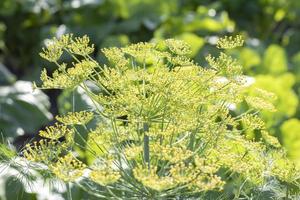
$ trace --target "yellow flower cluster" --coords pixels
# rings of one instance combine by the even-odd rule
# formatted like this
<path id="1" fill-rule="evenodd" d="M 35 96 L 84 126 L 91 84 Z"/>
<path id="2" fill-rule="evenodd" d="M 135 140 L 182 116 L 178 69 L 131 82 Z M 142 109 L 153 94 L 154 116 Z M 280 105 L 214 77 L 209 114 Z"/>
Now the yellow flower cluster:
<path id="1" fill-rule="evenodd" d="M 277 152 L 272 152 L 271 155 L 271 167 L 270 171 L 271 175 L 275 176 L 276 177 L 281 181 L 288 183 L 292 183 L 296 181 L 298 178 L 300 174 L 299 171 L 299 169 L 297 169 L 295 163 L 282 156 L 284 154 Z"/>
<path id="2" fill-rule="evenodd" d="M 112 130 L 108 130 L 110 129 L 103 123 L 96 127 L 97 128 L 88 133 L 90 134 L 89 135 L 88 142 L 91 143 L 95 143 L 100 146 L 107 147 L 111 145 L 113 141 L 112 134 Z"/>
<path id="3" fill-rule="evenodd" d="M 40 77 L 43 83 L 41 88 L 57 88 L 61 89 L 68 88 L 73 88 L 77 86 L 81 83 L 86 80 L 90 77 L 94 70 L 95 64 L 96 63 L 88 60 L 83 60 L 79 62 L 72 65 L 75 65 L 66 69 L 67 67 L 65 63 L 62 63 L 57 70 L 53 71 L 52 77 L 48 77 L 46 69 L 43 70 Z"/>
<path id="4" fill-rule="evenodd" d="M 259 97 L 257 97 L 249 96 L 245 98 L 246 101 L 248 105 L 256 109 L 261 110 L 267 110 L 273 112 L 277 111 L 276 110 L 273 104 L 267 100 L 264 99 Z"/>
<path id="5" fill-rule="evenodd" d="M 195 165 L 191 164 L 192 163 L 186 164 L 183 162 L 179 163 L 175 165 L 170 169 L 170 173 L 174 179 L 175 182 L 180 185 L 186 186 L 186 187 L 198 192 L 201 191 L 218 190 L 222 189 L 225 182 L 221 180 L 222 179 L 218 176 L 214 174 L 218 171 L 218 166 L 213 164 L 214 165 L 209 165 L 205 163 L 203 159 L 196 157 L 195 160 Z"/>
<path id="6" fill-rule="evenodd" d="M 110 150 L 114 147 L 115 143 L 120 143 L 124 142 L 125 144 L 134 137 L 129 132 L 133 129 L 127 128 L 129 129 L 123 129 L 125 128 L 121 126 L 117 127 L 118 134 L 116 138 L 116 136 L 114 132 L 107 124 L 103 123 L 101 124 L 100 124 L 93 130 L 88 133 L 87 143 L 87 146 L 92 148 L 92 151 L 98 152 L 98 155 L 104 156 L 105 155 L 109 155 L 111 154 Z M 93 157 L 89 159 L 91 160 L 95 160 L 97 158 Z M 126 150 L 124 150 L 125 154 Z M 89 152 L 89 150 L 86 151 Z"/>
<path id="7" fill-rule="evenodd" d="M 238 47 L 243 46 L 244 42 L 244 40 L 242 36 L 240 35 L 236 35 L 235 37 L 231 36 L 226 36 L 222 38 L 219 38 L 219 39 L 216 44 L 217 48 L 224 49 L 232 49 Z"/>
<path id="8" fill-rule="evenodd" d="M 67 128 L 67 126 L 61 124 L 55 123 L 55 125 L 46 127 L 45 130 L 43 130 L 39 131 L 39 135 L 46 138 L 53 140 L 57 140 L 62 137 L 67 136 L 73 136 L 74 134 L 74 130 Z"/>
<path id="9" fill-rule="evenodd" d="M 143 151 L 143 150 L 142 146 L 129 146 L 131 147 L 127 147 L 124 152 L 125 155 L 128 160 L 132 160 L 135 159 L 137 160 L 139 156 L 140 156 Z"/>
<path id="10" fill-rule="evenodd" d="M 93 181 L 101 185 L 105 186 L 111 184 L 112 184 L 118 181 L 118 180 L 121 176 L 119 172 L 117 171 L 115 171 L 110 168 L 107 167 L 103 169 L 97 169 L 90 172 L 89 176 L 91 179 Z"/>
<path id="11" fill-rule="evenodd" d="M 263 130 L 261 131 L 262 137 L 266 142 L 268 144 L 276 148 L 280 148 L 281 146 L 281 145 L 277 138 L 269 134 L 267 131 Z"/>
<path id="12" fill-rule="evenodd" d="M 260 88 L 255 88 L 255 93 L 262 98 L 266 99 L 273 100 L 277 99 L 277 97 L 274 93 L 264 90 Z"/>
<path id="13" fill-rule="evenodd" d="M 266 169 L 266 159 L 262 154 L 264 147 L 262 144 L 244 140 L 241 138 L 237 138 L 233 140 L 222 140 L 218 142 L 218 147 L 211 149 L 207 152 L 207 157 L 209 162 L 213 163 L 222 167 L 228 168 L 232 172 L 238 173 L 248 179 L 252 182 L 258 184 L 263 182 L 264 178 L 264 172 Z"/>
<path id="14" fill-rule="evenodd" d="M 90 46 L 89 42 L 90 43 L 89 37 L 86 35 L 82 36 L 84 37 L 75 37 L 75 38 L 67 47 L 69 48 L 70 52 L 78 55 L 85 56 L 86 56 L 94 52 L 94 46 L 92 43 Z"/>
<path id="15" fill-rule="evenodd" d="M 263 120 L 262 122 L 262 119 L 256 115 L 250 114 L 246 114 L 241 117 L 241 120 L 243 124 L 246 128 L 247 129 L 252 130 L 259 129 L 263 129 L 265 128 L 265 124 Z"/>
<path id="16" fill-rule="evenodd" d="M 82 111 L 78 112 L 69 112 L 65 115 L 63 116 L 56 116 L 56 119 L 60 122 L 66 125 L 84 125 L 86 124 L 93 119 L 94 116 L 92 112 L 85 111 Z"/>
<path id="17" fill-rule="evenodd" d="M 148 169 L 141 167 L 143 166 L 139 166 L 133 169 L 133 171 L 134 177 L 144 185 L 154 190 L 161 191 L 169 189 L 175 186 L 176 184 L 173 178 L 168 176 L 161 177 L 156 174 L 157 168 L 152 168 L 148 170 Z"/>
<path id="18" fill-rule="evenodd" d="M 124 57 L 124 54 L 121 49 L 114 47 L 112 48 L 106 48 L 102 49 L 102 53 L 104 54 L 111 64 L 119 65 L 117 66 L 120 68 L 124 68 L 129 65 L 130 61 Z"/>
<path id="19" fill-rule="evenodd" d="M 81 177 L 83 174 L 84 169 L 86 168 L 85 164 L 78 160 L 70 153 L 60 158 L 59 157 L 58 161 L 50 166 L 51 171 L 59 178 L 64 181 L 67 182 L 72 182 Z"/>
<path id="20" fill-rule="evenodd" d="M 51 62 L 57 62 L 63 53 L 63 51 L 66 51 L 75 54 L 83 56 L 86 56 L 90 54 L 94 51 L 94 44 L 90 45 L 89 42 L 90 44 L 89 38 L 85 35 L 82 37 L 75 37 L 74 39 L 72 34 L 67 34 L 58 39 L 56 37 L 49 41 L 47 47 L 42 49 L 44 50 L 40 54 L 41 57 Z"/>
<path id="21" fill-rule="evenodd" d="M 206 60 L 212 68 L 220 72 L 222 75 L 231 77 L 232 76 L 240 75 L 242 71 L 242 68 L 240 64 L 238 64 L 237 60 L 234 59 L 230 56 L 226 54 L 221 52 L 218 58 L 214 57 L 209 54 L 206 58 Z"/>
<path id="22" fill-rule="evenodd" d="M 43 139 L 39 141 L 35 141 L 31 144 L 28 144 L 26 145 L 24 150 L 23 151 L 23 156 L 28 160 L 35 162 L 42 162 L 46 164 L 48 164 L 50 163 L 58 157 L 64 149 L 62 145 L 60 145 L 58 141 L 56 141 Z"/>
<path id="23" fill-rule="evenodd" d="M 167 39 L 166 42 L 167 47 L 171 50 L 170 51 L 178 55 L 187 55 L 191 53 L 190 47 L 184 42 L 179 40 L 171 39 Z"/>
<path id="24" fill-rule="evenodd" d="M 187 159 L 193 155 L 193 152 L 188 150 L 188 149 L 172 146 L 163 146 L 159 144 L 155 143 L 157 144 L 153 144 L 150 146 L 150 150 L 153 154 L 153 155 L 158 157 L 158 159 L 165 160 L 169 161 L 171 163 L 175 163 L 186 160 Z"/>
<path id="25" fill-rule="evenodd" d="M 49 61 L 55 63 L 59 68 L 53 72 L 52 76 L 48 76 L 46 68 L 43 70 L 40 77 L 43 83 L 41 88 L 59 88 L 57 89 L 73 88 L 77 86 L 84 81 L 88 79 L 94 73 L 94 69 L 97 63 L 89 58 L 89 54 L 94 51 L 94 46 L 89 44 L 89 38 L 86 36 L 73 38 L 73 34 L 67 34 L 58 39 L 54 38 L 48 42 L 49 44 L 43 50 L 40 54 L 40 56 Z M 67 67 L 67 64 L 58 62 L 63 53 L 64 52 L 70 55 L 74 58 L 76 63 L 73 63 L 73 67 Z M 83 60 L 75 56 L 79 55 L 83 57 Z"/>
<path id="26" fill-rule="evenodd" d="M 140 165 L 133 169 L 134 177 L 147 187 L 157 191 L 169 190 L 173 188 L 179 187 L 188 188 L 196 192 L 212 190 L 217 190 L 222 189 L 225 182 L 218 176 L 214 174 L 218 168 L 212 166 L 206 165 L 202 162 L 196 161 L 199 162 L 195 165 L 190 163 L 186 164 L 182 162 L 171 166 L 169 174 L 164 176 L 158 176 L 159 170 L 155 167 L 148 169 Z"/>
<path id="27" fill-rule="evenodd" d="M 43 52 L 40 53 L 40 56 L 45 59 L 51 62 L 55 62 L 60 58 L 63 53 L 62 49 L 61 48 L 57 48 L 57 45 L 54 43 L 47 45 L 47 48 L 42 48 Z"/>

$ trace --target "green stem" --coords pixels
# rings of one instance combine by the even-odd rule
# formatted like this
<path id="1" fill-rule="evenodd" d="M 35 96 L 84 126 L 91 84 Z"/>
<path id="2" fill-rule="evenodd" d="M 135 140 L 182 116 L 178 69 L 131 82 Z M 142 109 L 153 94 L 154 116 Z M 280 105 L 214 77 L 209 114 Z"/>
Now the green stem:
<path id="1" fill-rule="evenodd" d="M 195 138 L 195 134 L 197 133 L 193 132 L 192 132 L 190 136 L 190 140 L 188 148 L 189 150 L 193 150 L 194 148 Z"/>
<path id="2" fill-rule="evenodd" d="M 150 157 L 149 142 L 149 136 L 145 133 L 149 131 L 149 127 L 147 123 L 144 123 L 143 127 L 144 137 L 144 159 L 145 161 L 148 165 L 148 169 L 150 169 Z"/>
<path id="3" fill-rule="evenodd" d="M 71 183 L 67 183 L 67 198 L 68 200 L 72 200 L 72 196 Z"/>

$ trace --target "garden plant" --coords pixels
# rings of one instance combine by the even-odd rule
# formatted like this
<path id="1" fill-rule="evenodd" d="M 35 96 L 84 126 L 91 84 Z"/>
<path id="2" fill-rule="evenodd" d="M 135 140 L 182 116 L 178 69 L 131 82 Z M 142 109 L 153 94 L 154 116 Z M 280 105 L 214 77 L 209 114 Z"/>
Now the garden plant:
<path id="1" fill-rule="evenodd" d="M 10 164 L 17 158 L 27 163 L 27 167 L 47 177 L 60 179 L 68 185 L 69 194 L 68 199 L 73 198 L 70 191 L 72 186 L 80 188 L 99 199 L 284 199 L 298 198 L 299 172 L 294 163 L 286 157 L 286 153 L 277 139 L 270 134 L 264 122 L 260 117 L 260 112 L 277 112 L 271 101 L 277 97 L 272 93 L 262 89 L 253 87 L 242 72 L 242 67 L 237 60 L 226 53 L 226 50 L 237 49 L 243 45 L 244 39 L 239 35 L 220 38 L 216 44 L 218 55 L 206 55 L 207 66 L 200 66 L 190 58 L 190 47 L 184 41 L 172 39 L 160 40 L 147 43 L 139 43 L 120 48 L 105 48 L 101 50 L 106 59 L 106 63 L 98 63 L 91 55 L 95 50 L 87 36 L 75 37 L 70 33 L 51 39 L 39 55 L 58 68 L 50 75 L 45 68 L 41 74 L 41 85 L 35 84 L 36 89 L 58 89 L 71 91 L 79 87 L 87 96 L 94 106 L 88 110 L 76 111 L 56 116 L 56 123 L 39 131 L 40 139 L 27 144 L 16 156 L 3 146 L 2 157 Z M 71 57 L 72 62 L 66 64 L 61 57 Z M 249 133 L 256 136 L 248 138 Z M 236 113 L 239 108 L 241 114 Z"/>

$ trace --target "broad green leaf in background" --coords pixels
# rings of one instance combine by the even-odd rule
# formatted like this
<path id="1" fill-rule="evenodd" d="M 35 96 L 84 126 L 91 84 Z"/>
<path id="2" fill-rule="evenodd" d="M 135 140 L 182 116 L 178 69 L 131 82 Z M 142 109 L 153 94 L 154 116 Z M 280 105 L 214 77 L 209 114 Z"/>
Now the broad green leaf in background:
<path id="1" fill-rule="evenodd" d="M 16 79 L 15 75 L 13 74 L 8 70 L 7 69 L 1 62 L 0 64 L 0 85 L 3 85 L 12 84 Z"/>
<path id="2" fill-rule="evenodd" d="M 16 199 L 29 200 L 37 200 L 36 194 L 30 193 L 25 192 L 24 186 L 23 185 L 20 181 L 15 179 L 14 177 L 10 177 L 10 178 L 6 180 L 5 189 L 5 199 L 2 200 L 6 200 Z M 12 186 L 13 184 L 13 188 Z"/>
<path id="3" fill-rule="evenodd" d="M 261 59 L 259 54 L 254 50 L 251 48 L 245 47 L 241 49 L 239 55 L 239 60 L 240 62 L 243 66 L 245 71 L 250 72 L 253 67 L 257 66 L 261 63 Z"/>
<path id="4" fill-rule="evenodd" d="M 0 11 L 1 15 L 9 15 L 13 13 L 17 8 L 17 3 L 15 1 L 7 0 L 4 0 L 0 1 Z"/>
<path id="5" fill-rule="evenodd" d="M 40 170 L 33 170 L 28 162 L 21 158 L 15 157 L 15 159 L 0 163 L 0 171 L 6 173 L 0 173 L 0 199 L 3 200 L 59 200 L 64 200 L 63 196 L 66 192 L 66 188 L 65 184 L 61 181 L 56 179 L 51 178 L 47 175 L 43 174 L 43 166 L 41 166 Z M 77 198 L 78 200 L 81 198 Z"/>
<path id="6" fill-rule="evenodd" d="M 276 75 L 280 75 L 281 73 L 286 72 L 288 68 L 286 54 L 284 49 L 278 45 L 272 44 L 266 50 L 264 54 L 263 61 L 263 65 L 262 72 L 264 73 L 268 73 Z"/>
<path id="7" fill-rule="evenodd" d="M 13 85 L 9 86 L 0 86 L 0 130 L 2 134 L 6 137 L 13 137 L 27 133 L 33 133 L 37 131 L 42 126 L 48 123 L 52 118 L 52 114 L 48 111 L 50 104 L 48 98 L 42 91 L 38 90 L 32 91 L 32 82 L 22 81 L 16 81 Z"/>
<path id="8" fill-rule="evenodd" d="M 283 145 L 284 145 L 287 150 L 288 154 L 292 160 L 293 159 L 297 163 L 300 168 L 300 150 L 299 152 L 300 146 L 300 120 L 296 119 L 295 117 L 284 122 L 282 126 L 280 127 L 282 134 Z"/>
<path id="9" fill-rule="evenodd" d="M 292 117 L 296 112 L 299 101 L 297 96 L 295 92 L 294 92 L 292 88 L 295 83 L 295 76 L 290 73 L 286 73 L 280 76 L 264 75 L 259 75 L 255 76 L 255 83 L 253 84 L 253 88 L 258 87 L 274 93 L 277 95 L 277 99 L 273 102 L 277 110 L 277 111 L 273 113 L 269 112 L 262 112 L 262 114 L 267 123 L 268 127 L 275 126 L 279 123 L 286 118 Z"/>
<path id="10" fill-rule="evenodd" d="M 130 43 L 129 40 L 128 36 L 123 34 L 119 34 L 121 35 L 114 35 L 106 37 L 102 43 L 101 47 L 103 48 L 112 47 L 120 47 L 128 45 Z"/>
<path id="11" fill-rule="evenodd" d="M 299 85 L 300 83 L 300 52 L 296 53 L 292 58 L 292 63 L 294 71 L 296 77 L 296 81 Z"/>

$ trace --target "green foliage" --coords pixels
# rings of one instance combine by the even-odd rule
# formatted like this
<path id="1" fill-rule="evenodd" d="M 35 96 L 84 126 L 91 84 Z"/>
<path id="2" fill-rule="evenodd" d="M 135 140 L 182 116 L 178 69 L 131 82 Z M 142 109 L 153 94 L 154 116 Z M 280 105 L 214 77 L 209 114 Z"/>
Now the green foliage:
<path id="1" fill-rule="evenodd" d="M 261 63 L 261 59 L 259 55 L 254 49 L 245 47 L 241 51 L 240 49 L 240 54 L 239 59 L 241 63 L 244 67 L 244 70 L 248 72 L 254 67 L 259 65 Z"/>
<path id="2" fill-rule="evenodd" d="M 263 63 L 262 62 L 263 67 L 262 72 L 271 74 L 278 75 L 287 71 L 287 64 L 286 57 L 284 49 L 277 45 L 270 45 L 266 50 L 264 54 Z"/>
<path id="3" fill-rule="evenodd" d="M 37 90 L 33 93 L 31 93 L 32 89 L 32 85 L 30 82 L 22 81 L 17 81 L 14 85 L 10 86 L 0 86 L 0 129 L 1 134 L 7 137 L 13 137 L 24 134 L 24 132 L 34 132 L 44 125 L 52 118 L 52 114 L 48 111 L 50 104 L 47 96 L 39 90 Z"/>
<path id="4" fill-rule="evenodd" d="M 285 121 L 281 127 L 282 135 L 283 133 L 283 143 L 289 153 L 289 155 L 292 159 L 296 161 L 299 167 L 299 160 L 300 154 L 298 150 L 300 145 L 300 137 L 298 133 L 300 129 L 300 121 L 297 119 L 290 119 L 286 121 Z"/>
<path id="5" fill-rule="evenodd" d="M 256 76 L 256 80 L 253 86 L 254 87 L 259 87 L 267 90 L 273 92 L 277 95 L 277 99 L 273 100 L 273 102 L 277 109 L 277 113 L 264 113 L 263 115 L 269 126 L 276 126 L 276 122 L 280 123 L 284 118 L 291 117 L 295 114 L 299 101 L 297 96 L 293 90 L 292 91 L 292 87 L 294 84 L 294 77 L 291 73 L 286 73 L 279 76 L 274 77 L 270 75 L 260 75 Z"/>

